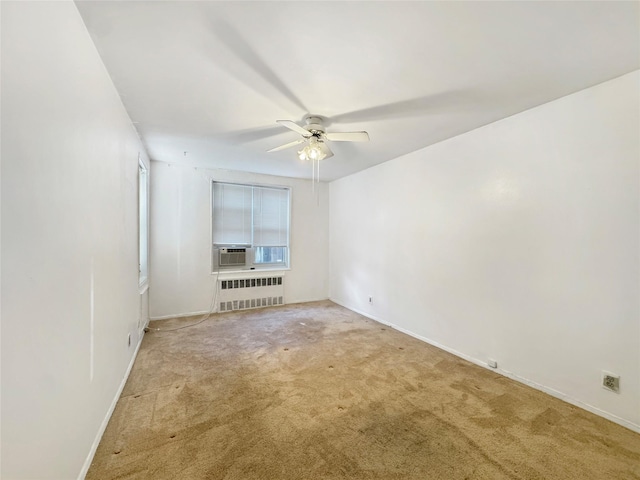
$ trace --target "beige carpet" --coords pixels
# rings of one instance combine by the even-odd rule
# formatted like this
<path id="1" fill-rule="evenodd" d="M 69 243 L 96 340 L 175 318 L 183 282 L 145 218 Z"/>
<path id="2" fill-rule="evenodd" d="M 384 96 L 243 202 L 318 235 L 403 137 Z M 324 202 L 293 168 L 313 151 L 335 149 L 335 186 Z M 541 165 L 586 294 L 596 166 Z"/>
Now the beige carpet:
<path id="1" fill-rule="evenodd" d="M 326 301 L 217 315 L 198 326 L 173 332 L 146 334 L 130 377 L 100 445 L 87 479 L 218 479 L 255 480 L 378 479 L 513 479 L 640 480 L 640 435 L 580 409 L 467 362 L 431 346 Z M 156 322 L 153 326 L 166 328 L 193 322 L 194 318 Z"/>

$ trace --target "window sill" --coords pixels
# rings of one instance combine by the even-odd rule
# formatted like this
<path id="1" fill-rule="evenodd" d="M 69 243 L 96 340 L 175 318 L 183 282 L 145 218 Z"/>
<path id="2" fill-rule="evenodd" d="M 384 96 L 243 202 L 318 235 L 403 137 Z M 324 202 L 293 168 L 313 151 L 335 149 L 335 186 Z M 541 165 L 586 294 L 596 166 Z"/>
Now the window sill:
<path id="1" fill-rule="evenodd" d="M 149 286 L 148 278 L 143 278 L 139 284 L 139 294 L 141 295 L 145 293 L 148 290 Z"/>
<path id="2" fill-rule="evenodd" d="M 290 267 L 283 267 L 279 268 L 269 268 L 232 270 L 222 270 L 219 272 L 212 272 L 211 275 L 217 275 L 220 280 L 226 279 L 245 278 L 258 278 L 268 274 L 279 276 L 284 276 L 286 271 L 290 271 Z"/>

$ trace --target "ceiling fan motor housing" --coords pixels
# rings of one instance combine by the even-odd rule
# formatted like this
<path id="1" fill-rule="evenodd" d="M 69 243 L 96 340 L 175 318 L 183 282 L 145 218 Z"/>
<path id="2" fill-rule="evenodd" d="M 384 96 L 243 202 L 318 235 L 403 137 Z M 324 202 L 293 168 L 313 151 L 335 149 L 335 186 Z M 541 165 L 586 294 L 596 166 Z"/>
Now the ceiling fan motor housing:
<path id="1" fill-rule="evenodd" d="M 310 116 L 305 118 L 307 125 L 303 126 L 307 130 L 313 135 L 320 138 L 326 133 L 322 124 L 322 118 L 315 116 Z"/>

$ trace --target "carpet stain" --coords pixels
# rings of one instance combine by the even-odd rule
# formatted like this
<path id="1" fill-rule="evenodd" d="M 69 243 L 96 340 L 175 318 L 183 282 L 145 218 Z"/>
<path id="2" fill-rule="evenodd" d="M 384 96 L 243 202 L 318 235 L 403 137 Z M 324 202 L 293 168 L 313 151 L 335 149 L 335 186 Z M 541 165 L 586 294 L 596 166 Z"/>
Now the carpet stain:
<path id="1" fill-rule="evenodd" d="M 640 480 L 640 435 L 620 426 L 454 356 L 326 301 L 217 315 L 197 326 L 169 333 L 154 332 L 146 335 L 131 373 L 88 472 L 87 479 L 325 480 L 350 479 L 375 480 L 579 480 Z M 154 324 L 170 327 L 189 323 L 193 319 L 175 319 Z"/>

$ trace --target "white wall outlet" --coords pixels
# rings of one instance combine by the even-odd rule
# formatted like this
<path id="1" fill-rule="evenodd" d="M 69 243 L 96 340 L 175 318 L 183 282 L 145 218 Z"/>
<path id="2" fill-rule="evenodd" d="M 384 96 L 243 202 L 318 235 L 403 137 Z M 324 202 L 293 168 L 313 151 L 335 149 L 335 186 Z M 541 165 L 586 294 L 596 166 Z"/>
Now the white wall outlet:
<path id="1" fill-rule="evenodd" d="M 489 359 L 487 363 L 488 366 L 492 368 L 497 368 L 497 361 L 493 359 Z"/>
<path id="2" fill-rule="evenodd" d="M 131 345 L 131 335 L 129 332 L 127 339 L 127 343 L 130 348 Z"/>
<path id="3" fill-rule="evenodd" d="M 368 296 L 368 302 L 369 304 L 373 304 L 373 296 L 369 295 L 371 296 Z"/>
<path id="4" fill-rule="evenodd" d="M 604 389 L 615 392 L 615 393 L 619 393 L 620 387 L 620 376 L 606 371 L 602 371 L 602 379 L 601 384 Z"/>

